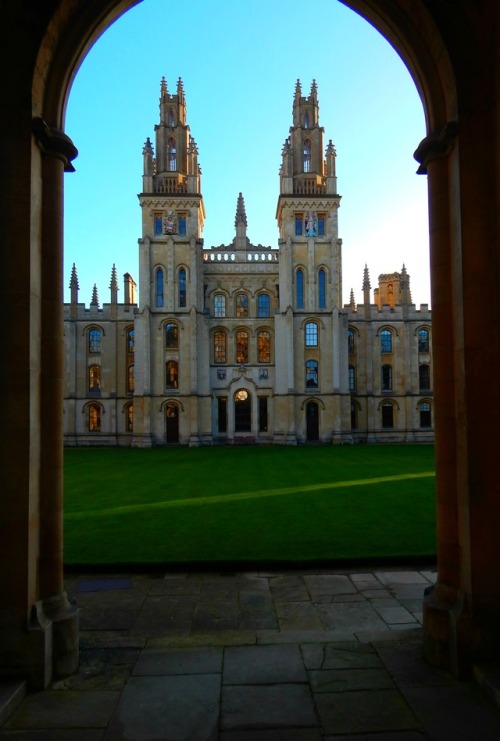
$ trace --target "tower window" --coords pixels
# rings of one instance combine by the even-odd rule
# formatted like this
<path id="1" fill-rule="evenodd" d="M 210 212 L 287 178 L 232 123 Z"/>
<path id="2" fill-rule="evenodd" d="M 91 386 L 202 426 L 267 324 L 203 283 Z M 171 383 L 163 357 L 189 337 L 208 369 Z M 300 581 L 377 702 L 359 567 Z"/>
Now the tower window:
<path id="1" fill-rule="evenodd" d="M 354 354 L 355 352 L 355 337 L 354 332 L 351 328 L 350 330 L 349 328 L 347 336 L 348 342 L 348 353 L 350 354 Z"/>
<path id="2" fill-rule="evenodd" d="M 304 128 L 309 128 L 309 114 L 307 111 L 304 116 Z"/>
<path id="3" fill-rule="evenodd" d="M 425 353 L 429 352 L 429 331 L 426 329 L 420 329 L 418 332 L 418 353 Z"/>
<path id="4" fill-rule="evenodd" d="M 314 322 L 307 322 L 305 326 L 305 345 L 308 347 L 316 347 L 318 344 L 318 325 Z"/>
<path id="5" fill-rule="evenodd" d="M 172 109 L 170 109 L 169 112 L 169 124 L 172 129 L 175 125 L 175 122 L 174 113 Z"/>
<path id="6" fill-rule="evenodd" d="M 88 347 L 89 353 L 94 354 L 101 352 L 101 346 L 102 334 L 101 330 L 95 328 L 91 328 L 88 333 Z"/>
<path id="7" fill-rule="evenodd" d="M 392 335 L 391 330 L 385 329 L 380 332 L 380 343 L 381 353 L 392 353 Z"/>
<path id="8" fill-rule="evenodd" d="M 326 272 L 322 267 L 318 273 L 318 299 L 319 309 L 326 309 Z"/>
<path id="9" fill-rule="evenodd" d="M 420 428 L 430 428 L 432 420 L 431 419 L 431 404 L 428 402 L 421 402 L 419 406 L 420 422 Z"/>
<path id="10" fill-rule="evenodd" d="M 101 406 L 98 404 L 89 404 L 87 413 L 88 417 L 87 420 L 89 432 L 101 432 Z"/>
<path id="11" fill-rule="evenodd" d="M 318 388 L 318 362 L 315 360 L 308 360 L 306 363 L 306 388 Z"/>
<path id="12" fill-rule="evenodd" d="M 88 385 L 89 393 L 95 393 L 100 391 L 101 387 L 101 367 L 98 365 L 90 365 L 89 368 Z"/>
<path id="13" fill-rule="evenodd" d="M 303 147 L 303 172 L 308 174 L 311 170 L 311 143 L 309 139 L 305 139 Z"/>
<path id="14" fill-rule="evenodd" d="M 236 295 L 236 317 L 242 318 L 243 317 L 248 317 L 248 297 L 245 293 L 241 293 Z"/>
<path id="15" fill-rule="evenodd" d="M 262 331 L 258 333 L 258 363 L 270 363 L 271 353 L 271 342 L 270 333 L 267 331 Z"/>
<path id="16" fill-rule="evenodd" d="M 381 387 L 382 391 L 392 391 L 393 380 L 392 379 L 392 365 L 383 365 L 381 371 Z"/>
<path id="17" fill-rule="evenodd" d="M 168 349 L 177 349 L 179 345 L 179 340 L 178 325 L 174 322 L 168 322 L 165 326 L 165 347 Z"/>
<path id="18" fill-rule="evenodd" d="M 349 365 L 348 368 L 348 380 L 349 390 L 351 393 L 356 391 L 356 370 L 354 365 Z"/>
<path id="19" fill-rule="evenodd" d="M 236 333 L 236 363 L 248 363 L 248 334 L 245 330 L 241 330 Z"/>
<path id="20" fill-rule="evenodd" d="M 127 372 L 127 390 L 129 393 L 133 393 L 135 388 L 134 369 L 134 364 L 130 364 L 128 367 Z"/>
<path id="21" fill-rule="evenodd" d="M 258 317 L 270 317 L 270 298 L 269 294 L 265 293 L 258 294 L 258 302 L 257 313 Z"/>
<path id="22" fill-rule="evenodd" d="M 296 272 L 296 309 L 304 309 L 304 271 L 300 268 Z"/>
<path id="23" fill-rule="evenodd" d="M 428 391 L 431 387 L 431 383 L 430 366 L 426 364 L 419 365 L 419 391 Z"/>
<path id="24" fill-rule="evenodd" d="M 222 294 L 216 294 L 214 297 L 214 317 L 225 317 L 226 313 L 226 297 Z"/>
<path id="25" fill-rule="evenodd" d="M 171 137 L 170 137 L 167 144 L 167 159 L 168 157 L 167 166 L 168 171 L 173 172 L 177 170 L 176 147 L 175 140 Z"/>
<path id="26" fill-rule="evenodd" d="M 178 389 L 178 363 L 175 361 L 168 361 L 166 364 L 166 389 Z"/>
<path id="27" fill-rule="evenodd" d="M 381 408 L 382 414 L 382 427 L 387 429 L 388 428 L 393 428 L 394 426 L 393 403 L 384 403 Z"/>
<path id="28" fill-rule="evenodd" d="M 162 308 L 164 305 L 164 274 L 162 268 L 157 268 L 155 274 L 155 304 L 157 308 Z"/>
<path id="29" fill-rule="evenodd" d="M 217 364 L 225 364 L 227 361 L 226 344 L 226 334 L 223 330 L 219 330 L 214 333 L 214 362 Z"/>
<path id="30" fill-rule="evenodd" d="M 186 307 L 187 300 L 186 285 L 186 271 L 184 268 L 180 268 L 178 273 L 179 285 L 179 307 L 182 308 Z"/>

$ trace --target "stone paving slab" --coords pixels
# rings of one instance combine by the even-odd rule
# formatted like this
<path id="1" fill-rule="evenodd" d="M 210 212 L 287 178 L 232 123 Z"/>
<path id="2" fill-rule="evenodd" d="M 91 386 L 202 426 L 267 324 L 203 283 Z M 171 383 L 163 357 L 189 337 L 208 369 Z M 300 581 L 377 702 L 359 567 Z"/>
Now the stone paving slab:
<path id="1" fill-rule="evenodd" d="M 221 733 L 219 737 L 219 741 L 322 741 L 323 737 L 319 729 L 294 729 L 287 728 L 283 729 L 240 731 L 230 731 Z"/>
<path id="2" fill-rule="evenodd" d="M 222 647 L 218 648 L 208 647 L 210 648 L 183 648 L 161 649 L 145 649 L 142 653 L 133 670 L 133 676 L 149 676 L 220 673 L 222 669 L 223 653 Z"/>
<path id="3" fill-rule="evenodd" d="M 336 669 L 316 670 L 309 672 L 311 688 L 313 693 L 334 692 L 344 692 L 358 690 L 369 690 L 394 689 L 394 683 L 385 669 L 381 668 Z"/>
<path id="4" fill-rule="evenodd" d="M 221 730 L 239 730 L 284 728 L 317 727 L 318 723 L 315 709 L 308 685 L 304 684 L 277 684 L 265 686 L 224 686 L 222 692 L 221 717 Z"/>
<path id="5" fill-rule="evenodd" d="M 321 724 L 325 734 L 353 734 L 360 733 L 418 729 L 420 725 L 408 706 L 397 690 L 382 689 L 333 693 L 315 694 L 316 706 L 321 720 Z"/>
<path id="6" fill-rule="evenodd" d="M 104 737 L 105 741 L 143 741 L 156 739 L 164 741 L 178 741 L 185 739 L 191 741 L 218 741 L 219 702 L 220 696 L 220 675 L 216 674 L 201 675 L 149 677 L 132 677 L 124 691 L 119 704 Z"/>
<path id="7" fill-rule="evenodd" d="M 225 650 L 224 658 L 223 685 L 259 684 L 302 683 L 309 681 L 304 667 L 300 650 L 298 645 L 257 645 L 259 646 L 230 647 Z"/>
<path id="8" fill-rule="evenodd" d="M 49 729 L 68 728 L 81 729 L 106 728 L 120 696 L 120 691 L 91 691 L 87 692 L 46 690 L 48 691 L 29 694 L 24 700 L 19 710 L 5 724 L 6 729 Z"/>
<path id="9" fill-rule="evenodd" d="M 353 642 L 326 644 L 319 643 L 308 645 L 302 645 L 301 648 L 304 664 L 308 670 L 333 669 L 357 669 L 380 668 L 384 665 L 374 649 L 369 645 Z"/>
<path id="10" fill-rule="evenodd" d="M 411 708 L 419 718 L 423 727 L 432 739 L 453 739 L 453 741 L 498 741 L 500 737 L 500 716 L 481 694 L 475 686 L 460 683 L 455 686 L 407 688 L 402 686 L 402 693 Z"/>

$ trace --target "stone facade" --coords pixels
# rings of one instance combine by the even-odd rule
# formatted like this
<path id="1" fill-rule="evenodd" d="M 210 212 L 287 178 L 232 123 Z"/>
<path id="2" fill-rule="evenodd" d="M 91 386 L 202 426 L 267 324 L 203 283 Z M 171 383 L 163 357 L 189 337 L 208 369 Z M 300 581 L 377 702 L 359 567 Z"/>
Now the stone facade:
<path id="1" fill-rule="evenodd" d="M 129 274 L 124 275 L 124 303 L 119 305 L 116 271 L 112 268 L 110 303 L 99 308 L 96 288 L 89 308 L 78 302 L 78 281 L 75 266 L 71 278 L 71 302 L 65 306 L 65 445 L 99 445 L 230 444 L 245 442 L 274 444 L 433 441 L 431 313 L 426 304 L 417 309 L 411 302 L 410 279 L 405 270 L 381 276 L 371 303 L 368 268 L 363 275 L 363 303 L 356 305 L 352 291 L 349 305 L 342 306 L 342 243 L 338 233 L 338 211 L 341 197 L 337 191 L 336 152 L 331 140 L 324 148 L 324 129 L 319 125 L 317 88 L 314 80 L 306 97 L 298 80 L 295 88 L 292 127 L 283 147 L 277 213 L 279 232 L 278 248 L 251 244 L 247 234 L 247 218 L 242 193 L 237 198 L 234 238 L 230 244 L 205 249 L 202 237 L 205 216 L 197 147 L 187 124 L 185 96 L 181 79 L 172 94 L 163 78 L 160 93 L 160 116 L 154 148 L 148 137 L 143 150 L 142 235 L 139 241 L 139 304 L 135 303 L 135 284 Z"/>

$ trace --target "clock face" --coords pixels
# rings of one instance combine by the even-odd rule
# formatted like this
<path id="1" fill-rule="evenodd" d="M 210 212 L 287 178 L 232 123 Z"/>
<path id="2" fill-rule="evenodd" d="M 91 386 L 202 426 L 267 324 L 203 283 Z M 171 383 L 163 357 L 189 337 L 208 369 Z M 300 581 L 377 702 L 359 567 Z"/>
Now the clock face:
<path id="1" fill-rule="evenodd" d="M 246 401 L 248 397 L 248 392 L 243 389 L 236 392 L 235 397 L 236 401 Z"/>

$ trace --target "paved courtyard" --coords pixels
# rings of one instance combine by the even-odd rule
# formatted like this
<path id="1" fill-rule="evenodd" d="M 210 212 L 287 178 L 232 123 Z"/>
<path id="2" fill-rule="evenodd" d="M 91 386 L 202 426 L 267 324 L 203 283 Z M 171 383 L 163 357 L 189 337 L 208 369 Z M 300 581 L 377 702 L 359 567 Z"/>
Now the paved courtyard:
<path id="1" fill-rule="evenodd" d="M 234 573 L 176 573 L 145 575 L 80 575 L 67 578 L 67 593 L 80 607 L 81 635 L 81 665 L 78 675 L 53 684 L 48 691 L 28 694 L 0 729 L 0 737 L 33 741 L 315 741 L 325 739 L 368 741 L 422 741 L 429 739 L 498 741 L 500 737 L 500 714 L 475 683 L 459 683 L 446 673 L 427 666 L 422 659 L 421 607 L 423 592 L 436 579 L 433 570 L 313 571 Z"/>

